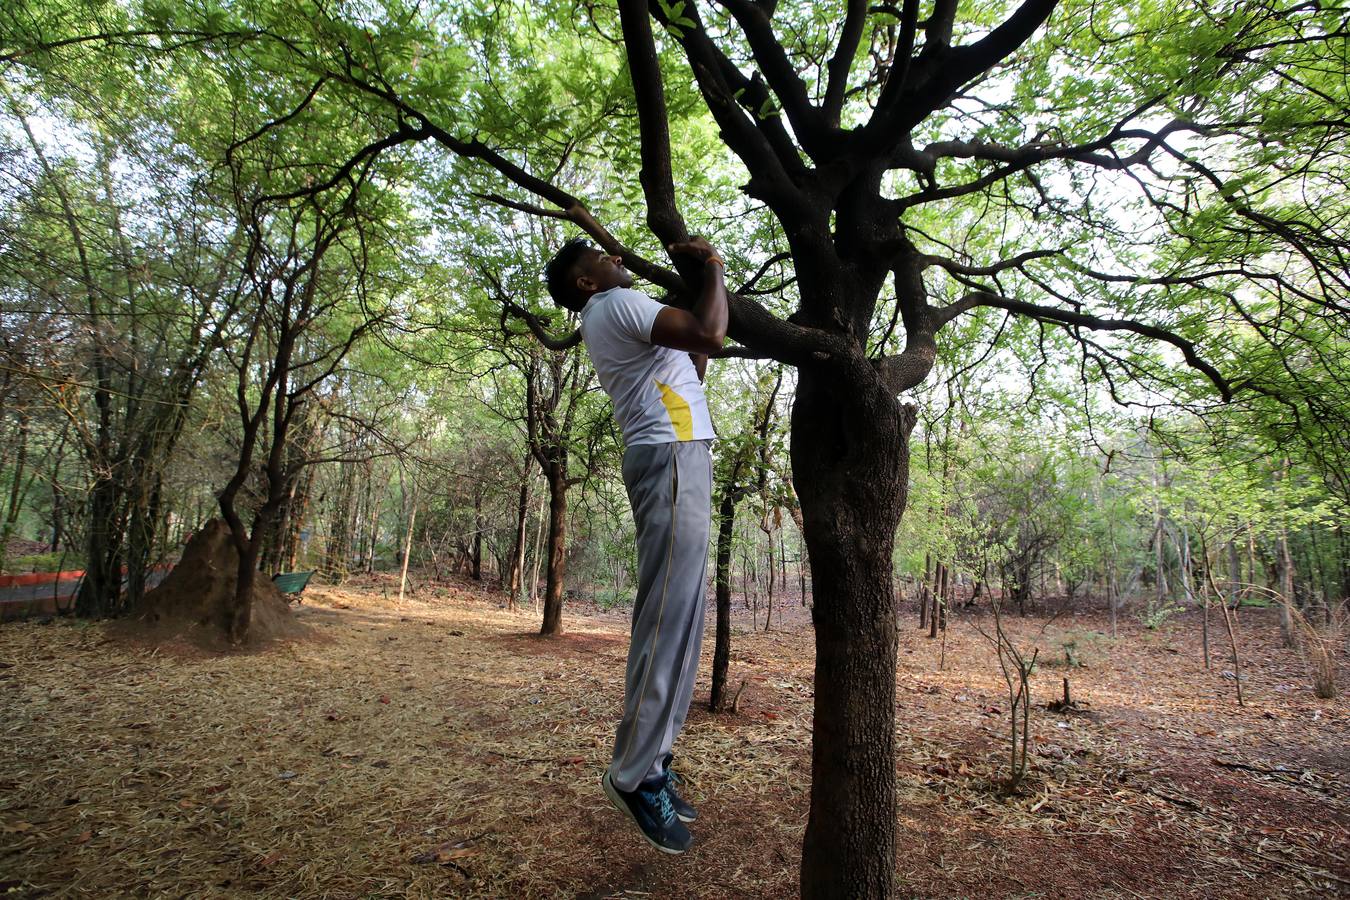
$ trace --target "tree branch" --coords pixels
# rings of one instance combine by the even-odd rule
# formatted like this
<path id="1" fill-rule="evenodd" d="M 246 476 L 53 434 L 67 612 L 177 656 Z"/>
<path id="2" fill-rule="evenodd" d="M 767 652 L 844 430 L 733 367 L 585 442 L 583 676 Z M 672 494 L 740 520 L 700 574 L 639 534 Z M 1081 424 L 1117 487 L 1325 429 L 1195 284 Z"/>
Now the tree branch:
<path id="1" fill-rule="evenodd" d="M 948 101 L 962 85 L 994 67 L 1024 44 L 1046 20 L 1059 0 L 1025 0 L 1018 9 L 984 38 L 973 44 L 952 49 L 949 45 L 957 3 L 953 0 L 937 0 L 933 13 L 926 25 L 927 40 L 915 67 L 919 76 L 902 85 L 888 80 L 871 121 L 861 130 L 854 149 L 868 156 L 873 156 L 894 145 L 897 135 L 905 134 Z"/>
<path id="2" fill-rule="evenodd" d="M 935 0 L 933 10 L 929 18 L 922 23 L 925 33 L 925 53 L 933 53 L 949 47 L 959 0 Z"/>
<path id="3" fill-rule="evenodd" d="M 507 312 L 525 322 L 538 341 L 548 349 L 559 352 L 568 350 L 582 342 L 581 331 L 577 329 L 567 336 L 560 338 L 549 333 L 544 323 L 535 314 L 511 301 L 507 295 L 498 277 L 490 271 L 479 270 L 491 285 L 498 301 L 503 305 L 501 320 L 504 331 Z"/>
<path id="4" fill-rule="evenodd" d="M 721 130 L 724 141 L 754 175 L 746 190 L 767 203 L 781 216 L 797 222 L 810 216 L 809 205 L 788 174 L 787 166 L 795 164 L 781 158 L 764 131 L 754 123 L 739 105 L 723 73 L 726 67 L 735 66 L 709 38 L 695 8 L 690 4 L 685 6 L 685 15 L 695 22 L 695 27 L 673 25 L 661 8 L 650 9 L 650 14 L 674 35 L 683 48 L 706 104 Z M 635 11 L 648 7 L 644 0 L 624 0 L 625 5 L 631 4 Z"/>
<path id="5" fill-rule="evenodd" d="M 969 276 L 990 276 L 1009 269 L 1021 267 L 1031 260 L 1062 255 L 1063 249 L 1029 251 L 987 266 L 973 266 L 959 263 L 948 258 L 931 255 L 920 255 L 920 264 L 925 268 L 937 266 L 951 273 Z"/>
<path id="6" fill-rule="evenodd" d="M 400 122 L 399 128 L 393 133 L 362 148 L 338 168 L 330 178 L 293 191 L 276 194 L 269 194 L 258 197 L 254 202 L 255 207 L 265 203 L 282 202 L 308 197 L 313 197 L 330 189 L 348 178 L 359 165 L 374 160 L 383 151 L 407 142 L 424 140 L 426 135 Z"/>
<path id="7" fill-rule="evenodd" d="M 804 150 L 814 158 L 818 158 L 825 135 L 821 125 L 819 112 L 811 104 L 804 84 L 773 31 L 770 19 L 761 6 L 749 0 L 717 0 L 721 5 L 731 12 L 747 38 L 753 57 L 774 93 L 778 98 Z M 858 5 L 856 0 L 851 0 L 849 16 L 854 16 L 852 7 Z M 861 30 L 861 21 L 856 28 Z"/>
<path id="8" fill-rule="evenodd" d="M 932 369 L 936 359 L 936 344 L 930 339 L 926 341 L 909 341 L 904 351 L 899 354 L 879 358 L 872 362 L 879 378 L 892 396 L 899 394 L 922 383 Z"/>
<path id="9" fill-rule="evenodd" d="M 1232 386 L 1215 368 L 1200 357 L 1194 343 L 1166 329 L 1126 319 L 1105 319 L 1087 314 L 1033 304 L 1004 297 L 985 291 L 973 291 L 950 305 L 933 310 L 933 318 L 938 328 L 964 312 L 977 306 L 986 306 L 1003 309 L 1013 313 L 1071 328 L 1078 327 L 1102 331 L 1125 331 L 1170 344 L 1181 351 L 1187 364 L 1201 372 L 1212 382 L 1226 401 L 1232 399 Z"/>
<path id="10" fill-rule="evenodd" d="M 568 221 L 572 220 L 566 211 L 560 210 L 552 210 L 536 205 L 509 199 L 495 193 L 486 193 L 474 192 L 469 195 L 501 206 L 538 217 L 558 219 Z"/>
<path id="11" fill-rule="evenodd" d="M 822 106 L 824 124 L 831 129 L 838 128 L 847 85 L 868 13 L 868 0 L 849 0 L 844 23 L 838 45 L 827 66 L 827 84 Z M 910 0 L 907 6 L 913 6 L 916 0 Z"/>
<path id="12" fill-rule="evenodd" d="M 764 261 L 751 278 L 744 282 L 734 293 L 741 293 L 753 291 L 758 282 L 767 272 L 770 267 L 778 263 L 789 261 L 793 258 L 790 253 L 782 252 L 773 255 Z"/>
<path id="13" fill-rule="evenodd" d="M 1030 143 L 1014 149 L 977 142 L 942 142 L 940 154 L 908 149 L 896 164 L 932 176 L 938 156 L 982 159 L 1005 162 L 973 181 L 942 188 L 934 186 L 896 200 L 897 210 L 903 210 L 918 205 L 974 193 L 1039 163 L 1054 159 L 1067 159 L 1113 170 L 1122 170 L 1145 161 L 1159 147 L 1167 148 L 1166 137 L 1175 131 L 1202 131 L 1201 126 L 1180 120 L 1175 120 L 1156 132 L 1143 129 L 1125 129 L 1123 121 L 1108 134 L 1091 142 L 1075 145 Z M 1109 148 L 1118 140 L 1142 139 L 1145 145 L 1128 156 L 1109 155 L 1098 152 Z"/>
<path id="14" fill-rule="evenodd" d="M 687 228 L 677 206 L 673 181 L 668 116 L 660 70 L 648 11 L 644 2 L 620 2 L 619 10 L 630 77 L 633 85 L 639 124 L 641 167 L 640 178 L 647 204 L 647 222 L 652 231 L 664 245 L 688 240 Z"/>
<path id="15" fill-rule="evenodd" d="M 540 207 L 513 201 L 495 194 L 476 195 L 509 208 L 535 215 L 567 219 L 597 241 L 606 252 L 621 255 L 627 269 L 669 291 L 684 292 L 688 289 L 683 279 L 676 273 L 657 265 L 626 248 L 596 219 L 582 201 L 554 184 L 532 174 L 509 160 L 493 148 L 476 139 L 461 140 L 434 122 L 388 87 L 374 84 L 358 75 L 349 65 L 346 71 L 333 77 L 390 105 L 398 114 L 400 122 L 396 135 L 412 135 L 405 139 L 420 140 L 431 139 L 462 157 L 481 161 L 518 186 L 558 207 L 562 214 L 554 214 Z M 344 168 L 349 168 L 370 155 L 368 151 L 391 140 L 392 136 L 365 149 Z M 296 194 L 314 193 L 313 188 Z M 408 120 L 416 124 L 416 129 L 407 124 Z"/>

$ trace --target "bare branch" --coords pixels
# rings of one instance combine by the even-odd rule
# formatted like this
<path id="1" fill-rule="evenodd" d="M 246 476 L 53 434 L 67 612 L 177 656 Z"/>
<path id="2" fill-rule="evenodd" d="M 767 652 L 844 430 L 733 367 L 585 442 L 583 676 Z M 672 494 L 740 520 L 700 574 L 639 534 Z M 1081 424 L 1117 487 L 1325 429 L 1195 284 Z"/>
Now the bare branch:
<path id="1" fill-rule="evenodd" d="M 984 38 L 970 45 L 954 48 L 948 47 L 957 4 L 954 0 L 936 0 L 933 13 L 925 25 L 927 38 L 924 49 L 911 67 L 914 76 L 902 84 L 888 80 L 879 100 L 876 114 L 862 130 L 855 145 L 856 150 L 871 156 L 894 146 L 897 135 L 904 134 L 949 100 L 961 86 L 992 68 L 1023 45 L 1046 20 L 1059 0 L 1027 0 L 1011 15 Z"/>
<path id="2" fill-rule="evenodd" d="M 123 46 L 170 51 L 205 43 L 242 42 L 265 36 L 278 37 L 263 30 L 253 30 L 229 32 L 208 32 L 192 30 L 168 30 L 144 29 L 79 35 L 54 41 L 39 42 L 33 45 L 0 54 L 0 64 L 17 62 L 36 53 L 48 53 L 68 47 L 91 43 L 105 43 L 111 46 Z"/>
<path id="3" fill-rule="evenodd" d="M 1009 148 L 972 142 L 944 142 L 942 156 L 984 159 L 1007 163 L 991 170 L 973 181 L 947 187 L 932 186 L 896 201 L 897 209 L 902 210 L 918 205 L 975 193 L 1042 162 L 1055 159 L 1068 159 L 1112 170 L 1122 170 L 1146 161 L 1157 148 L 1167 148 L 1166 137 L 1175 131 L 1201 131 L 1202 127 L 1182 120 L 1175 120 L 1156 132 L 1143 129 L 1124 129 L 1123 122 L 1102 138 L 1084 144 L 1068 145 L 1033 142 L 1016 148 Z M 908 149 L 894 159 L 897 165 L 924 173 L 931 178 L 939 154 Z M 1143 139 L 1144 145 L 1128 157 L 1101 153 L 1119 140 Z"/>
<path id="4" fill-rule="evenodd" d="M 776 264 L 788 261 L 792 259 L 791 254 L 785 252 L 775 254 L 767 259 L 758 269 L 753 276 L 741 285 L 734 293 L 741 293 L 753 290 L 759 281 L 767 272 L 769 268 Z"/>
<path id="5" fill-rule="evenodd" d="M 401 123 L 399 128 L 393 133 L 364 147 L 339 167 L 330 178 L 293 191 L 261 196 L 255 202 L 255 207 L 263 203 L 276 202 L 284 202 L 305 197 L 311 197 L 324 192 L 347 180 L 358 166 L 374 160 L 383 151 L 410 141 L 419 141 L 425 138 L 424 134 Z"/>
<path id="6" fill-rule="evenodd" d="M 535 314 L 511 301 L 499 279 L 494 273 L 486 270 L 479 270 L 491 285 L 498 301 L 503 305 L 502 322 L 504 328 L 507 313 L 525 322 L 530 330 L 543 346 L 553 351 L 562 352 L 578 345 L 582 340 L 581 331 L 577 329 L 565 337 L 559 338 L 549 333 L 545 324 Z"/>
<path id="7" fill-rule="evenodd" d="M 1226 401 L 1232 399 L 1232 386 L 1214 367 L 1199 356 L 1194 343 L 1166 329 L 1126 319 L 1105 319 L 1087 314 L 1014 300 L 985 291 L 973 291 L 950 305 L 934 310 L 933 318 L 939 328 L 960 314 L 977 306 L 995 307 L 1042 321 L 1072 328 L 1107 331 L 1125 331 L 1167 343 L 1181 350 L 1186 363 L 1204 374 L 1215 386 Z"/>
<path id="8" fill-rule="evenodd" d="M 719 0 L 720 4 L 731 12 L 745 34 L 755 60 L 781 104 L 795 133 L 808 154 L 817 159 L 825 135 L 821 125 L 819 111 L 810 103 L 805 86 L 779 40 L 774 35 L 769 17 L 759 5 L 749 0 Z M 860 34 L 862 14 L 854 8 L 863 6 L 855 0 L 851 0 L 848 16 L 858 20 L 854 25 Z M 851 51 L 846 62 L 851 63 Z"/>
<path id="9" fill-rule="evenodd" d="M 539 217 L 559 219 L 567 221 L 573 220 L 566 211 L 547 209 L 536 205 L 509 199 L 494 193 L 483 193 L 473 192 L 471 196 L 505 207 Z"/>
<path id="10" fill-rule="evenodd" d="M 822 109 L 826 126 L 832 128 L 838 127 L 849 76 L 865 24 L 868 10 L 867 0 L 849 0 L 842 32 L 835 52 L 829 61 L 827 83 Z M 909 5 L 914 5 L 914 0 L 910 0 Z"/>
<path id="11" fill-rule="evenodd" d="M 690 3 L 683 14 L 695 22 L 695 27 L 673 25 L 660 7 L 649 10 L 652 16 L 675 35 L 683 48 L 706 104 L 722 132 L 723 141 L 743 160 L 750 171 L 757 173 L 747 188 L 752 195 L 764 200 L 780 215 L 799 221 L 811 216 L 810 205 L 788 174 L 788 166 L 800 167 L 800 160 L 784 160 L 766 134 L 739 105 L 724 73 L 726 68 L 735 66 L 708 36 L 695 8 Z M 648 8 L 644 0 L 624 0 L 624 6 L 631 5 L 635 12 Z"/>
<path id="12" fill-rule="evenodd" d="M 959 263 L 948 258 L 931 255 L 920 256 L 920 263 L 924 268 L 938 266 L 951 273 L 969 276 L 990 276 L 1009 269 L 1020 268 L 1031 260 L 1063 255 L 1064 249 L 1029 251 L 987 266 L 973 266 Z"/>
<path id="13" fill-rule="evenodd" d="M 623 2 L 619 8 L 630 77 L 633 84 L 639 123 L 641 166 L 640 178 L 648 208 L 647 221 L 652 231 L 664 245 L 688 240 L 687 228 L 676 202 L 673 180 L 668 117 L 661 74 L 651 27 L 651 19 L 645 3 Z"/>

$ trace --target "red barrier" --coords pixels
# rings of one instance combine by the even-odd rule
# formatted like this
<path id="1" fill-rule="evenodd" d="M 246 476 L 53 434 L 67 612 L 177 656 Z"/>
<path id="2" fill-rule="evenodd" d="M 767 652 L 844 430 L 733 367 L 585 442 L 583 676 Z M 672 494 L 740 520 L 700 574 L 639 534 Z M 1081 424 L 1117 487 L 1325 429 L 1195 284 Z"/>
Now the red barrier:
<path id="1" fill-rule="evenodd" d="M 36 615 L 48 615 L 66 611 L 73 600 L 81 578 L 85 575 L 83 569 L 50 573 L 28 573 L 0 576 L 0 621 L 4 621 Z M 172 564 L 152 567 L 151 572 L 166 572 L 172 569 Z M 148 580 L 148 585 L 156 584 L 163 579 L 152 576 Z M 122 575 L 127 573 L 123 566 Z"/>
<path id="2" fill-rule="evenodd" d="M 85 575 L 83 570 L 70 571 L 39 573 L 28 573 L 0 576 L 0 588 L 46 584 L 59 581 L 79 579 Z"/>

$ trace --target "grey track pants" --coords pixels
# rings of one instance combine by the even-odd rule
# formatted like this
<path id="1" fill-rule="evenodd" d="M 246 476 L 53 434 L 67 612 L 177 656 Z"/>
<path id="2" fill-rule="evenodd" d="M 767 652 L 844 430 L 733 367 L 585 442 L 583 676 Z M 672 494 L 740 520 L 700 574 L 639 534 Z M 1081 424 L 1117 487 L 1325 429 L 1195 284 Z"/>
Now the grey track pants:
<path id="1" fill-rule="evenodd" d="M 623 476 L 636 524 L 638 579 L 626 673 L 624 711 L 617 732 L 610 774 L 615 786 L 624 791 L 634 790 L 640 782 L 661 774 L 665 759 L 686 718 L 699 663 L 704 619 L 705 581 L 711 520 L 712 465 L 709 441 L 693 441 L 629 447 L 624 454 Z"/>

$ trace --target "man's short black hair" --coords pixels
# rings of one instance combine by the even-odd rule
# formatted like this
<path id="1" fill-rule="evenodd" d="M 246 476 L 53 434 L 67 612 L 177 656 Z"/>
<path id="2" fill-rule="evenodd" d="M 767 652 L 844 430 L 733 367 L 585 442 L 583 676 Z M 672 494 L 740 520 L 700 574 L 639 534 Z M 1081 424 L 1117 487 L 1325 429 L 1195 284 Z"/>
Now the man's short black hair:
<path id="1" fill-rule="evenodd" d="M 585 252 L 594 248 L 584 237 L 576 237 L 566 242 L 549 261 L 544 268 L 544 275 L 549 294 L 557 305 L 570 310 L 579 311 L 582 305 L 577 294 L 575 267 Z"/>

